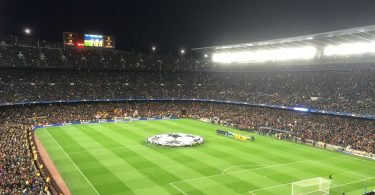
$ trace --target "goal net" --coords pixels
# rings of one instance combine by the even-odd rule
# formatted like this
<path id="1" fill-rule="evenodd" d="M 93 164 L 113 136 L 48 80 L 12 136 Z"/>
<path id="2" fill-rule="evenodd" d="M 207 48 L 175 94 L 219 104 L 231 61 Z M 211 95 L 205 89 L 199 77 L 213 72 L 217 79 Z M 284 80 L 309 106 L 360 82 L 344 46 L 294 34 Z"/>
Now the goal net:
<path id="1" fill-rule="evenodd" d="M 317 178 L 309 179 L 296 182 L 293 182 L 292 185 L 292 195 L 325 195 L 329 194 L 330 184 L 331 186 L 331 180 L 319 177 Z"/>

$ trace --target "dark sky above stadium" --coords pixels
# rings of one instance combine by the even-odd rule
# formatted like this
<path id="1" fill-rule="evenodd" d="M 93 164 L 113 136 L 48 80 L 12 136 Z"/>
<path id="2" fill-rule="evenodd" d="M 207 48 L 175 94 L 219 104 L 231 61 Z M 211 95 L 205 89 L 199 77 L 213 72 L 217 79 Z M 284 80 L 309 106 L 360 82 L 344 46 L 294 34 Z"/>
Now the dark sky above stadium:
<path id="1" fill-rule="evenodd" d="M 33 29 L 34 36 L 38 35 L 42 39 L 54 41 L 62 41 L 62 31 L 111 34 L 116 36 L 118 48 L 139 51 L 148 51 L 152 44 L 157 45 L 158 49 L 165 52 L 176 51 L 182 47 L 188 48 L 256 41 L 322 32 L 375 24 L 375 0 L 369 0 L 225 0 L 106 0 L 24 0 L 0 0 L 0 33 L 11 34 L 22 34 L 22 29 L 27 26 Z"/>

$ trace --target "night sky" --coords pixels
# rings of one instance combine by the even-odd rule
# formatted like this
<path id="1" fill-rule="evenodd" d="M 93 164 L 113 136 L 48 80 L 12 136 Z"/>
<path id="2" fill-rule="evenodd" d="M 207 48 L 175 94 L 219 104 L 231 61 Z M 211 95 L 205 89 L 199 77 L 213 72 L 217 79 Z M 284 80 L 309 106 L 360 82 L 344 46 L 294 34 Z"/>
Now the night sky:
<path id="1" fill-rule="evenodd" d="M 155 44 L 161 52 L 177 51 L 180 47 L 189 48 L 257 41 L 316 33 L 375 24 L 375 0 L 369 0 L 236 0 L 132 0 L 106 0 L 102 1 L 96 0 L 87 1 L 81 0 L 0 0 L 0 34 L 22 34 L 22 29 L 26 26 L 32 28 L 34 35 L 46 40 L 55 41 L 62 41 L 62 31 L 86 33 L 102 33 L 116 36 L 117 48 L 138 51 L 149 51 L 151 45 Z"/>

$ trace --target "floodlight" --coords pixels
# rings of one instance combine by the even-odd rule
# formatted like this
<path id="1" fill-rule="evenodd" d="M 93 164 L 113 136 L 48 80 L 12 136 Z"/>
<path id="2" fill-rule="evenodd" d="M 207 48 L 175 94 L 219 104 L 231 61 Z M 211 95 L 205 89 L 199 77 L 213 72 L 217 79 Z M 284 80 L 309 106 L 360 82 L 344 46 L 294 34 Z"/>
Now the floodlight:
<path id="1" fill-rule="evenodd" d="M 293 110 L 298 111 L 307 112 L 310 110 L 307 108 L 297 107 L 293 107 Z"/>
<path id="2" fill-rule="evenodd" d="M 371 42 L 360 42 L 343 44 L 332 46 L 328 46 L 324 48 L 324 55 L 328 56 L 332 56 L 336 55 L 340 56 L 341 55 L 355 55 L 369 53 L 375 53 L 375 41 Z"/>
<path id="3" fill-rule="evenodd" d="M 264 50 L 249 51 L 233 52 L 228 52 L 214 53 L 212 59 L 214 62 L 221 63 L 263 63 L 268 61 L 272 61 L 272 62 L 276 61 L 299 60 L 307 60 L 312 59 L 316 56 L 317 52 L 317 48 L 310 46 L 305 47 L 287 48 L 283 48 Z"/>
<path id="4" fill-rule="evenodd" d="M 29 28 L 25 28 L 24 31 L 24 33 L 28 35 L 31 34 L 31 29 Z"/>

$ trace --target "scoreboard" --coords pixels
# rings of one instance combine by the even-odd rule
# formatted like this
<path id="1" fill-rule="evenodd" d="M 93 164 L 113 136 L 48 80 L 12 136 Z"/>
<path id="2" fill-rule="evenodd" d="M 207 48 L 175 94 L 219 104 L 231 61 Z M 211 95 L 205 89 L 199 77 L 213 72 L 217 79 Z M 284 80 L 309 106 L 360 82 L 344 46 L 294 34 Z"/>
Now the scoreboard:
<path id="1" fill-rule="evenodd" d="M 64 46 L 73 47 L 82 47 L 103 48 L 107 48 L 111 49 L 115 48 L 115 38 L 116 37 L 107 35 L 89 34 L 82 34 L 70 32 L 64 32 L 63 35 L 63 42 Z"/>

